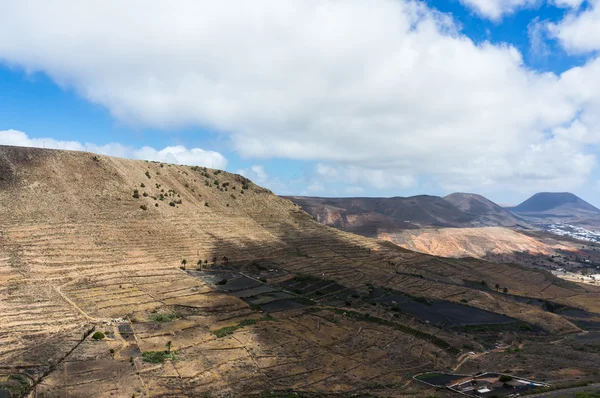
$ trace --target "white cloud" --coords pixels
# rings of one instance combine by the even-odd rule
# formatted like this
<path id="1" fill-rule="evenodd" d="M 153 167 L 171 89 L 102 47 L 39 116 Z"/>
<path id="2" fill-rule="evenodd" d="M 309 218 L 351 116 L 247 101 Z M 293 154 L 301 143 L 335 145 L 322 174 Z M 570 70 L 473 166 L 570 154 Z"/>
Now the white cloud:
<path id="1" fill-rule="evenodd" d="M 541 0 L 460 0 L 464 5 L 474 10 L 477 14 L 495 21 L 500 20 L 504 15 L 513 13 L 517 10 L 523 8 L 527 8 L 536 6 L 540 4 Z M 569 2 L 574 0 L 565 0 Z"/>
<path id="2" fill-rule="evenodd" d="M 385 170 L 377 170 L 353 166 L 334 166 L 322 164 L 317 164 L 315 171 L 315 177 L 320 179 L 325 182 L 342 183 L 357 186 L 368 187 L 378 189 L 394 188 L 399 189 L 405 189 L 414 186 L 416 182 L 413 176 L 409 175 L 398 175 Z"/>
<path id="3" fill-rule="evenodd" d="M 549 3 L 561 8 L 568 8 L 579 9 L 583 3 L 585 1 L 583 0 L 549 0 Z"/>
<path id="4" fill-rule="evenodd" d="M 243 169 L 238 170 L 236 173 L 248 178 L 256 184 L 267 188 L 274 191 L 278 194 L 282 194 L 287 193 L 287 185 L 284 183 L 277 177 L 272 178 L 266 171 L 263 165 L 253 165 L 249 168 Z"/>
<path id="5" fill-rule="evenodd" d="M 356 182 L 363 178 L 377 188 L 393 182 L 401 188 L 425 179 L 445 186 L 478 183 L 503 190 L 543 184 L 584 181 L 593 169 L 595 160 L 584 143 L 567 131 L 558 141 L 551 133 L 579 121 L 593 137 L 596 107 L 600 74 L 591 64 L 561 75 L 534 72 L 523 65 L 521 53 L 509 44 L 475 43 L 460 33 L 450 17 L 428 9 L 425 3 L 409 0 L 272 0 L 236 1 L 181 0 L 177 2 L 94 0 L 84 2 L 61 0 L 47 2 L 25 1 L 0 3 L 0 60 L 31 72 L 40 71 L 91 101 L 103 105 L 119 120 L 153 127 L 206 126 L 228 135 L 236 152 L 245 157 L 275 157 L 317 161 L 342 173 L 353 169 Z M 535 0 L 464 0 L 481 13 L 495 19 L 523 7 L 534 7 Z M 161 156 L 183 157 L 171 151 Z M 547 190 L 563 187 L 544 185 Z"/>
<path id="6" fill-rule="evenodd" d="M 199 148 L 188 149 L 183 146 L 170 146 L 160 150 L 147 146 L 140 148 L 133 148 L 117 143 L 112 143 L 104 145 L 98 145 L 91 143 L 82 143 L 75 141 L 60 141 L 49 138 L 29 138 L 26 133 L 15 130 L 5 130 L 0 132 L 0 145 L 6 145 L 68 150 L 85 151 L 111 156 L 134 159 L 158 161 L 177 164 L 194 165 L 218 168 L 224 170 L 227 165 L 227 159 L 221 154 L 217 152 L 204 150 Z"/>
<path id="7" fill-rule="evenodd" d="M 540 57 L 546 57 L 549 55 L 550 51 L 549 47 L 547 43 L 547 39 L 548 31 L 546 23 L 540 21 L 539 17 L 535 17 L 528 25 L 528 33 L 530 44 L 531 51 L 535 56 Z"/>
<path id="8" fill-rule="evenodd" d="M 594 52 L 600 50 L 600 0 L 591 0 L 589 8 L 579 13 L 573 12 L 568 14 L 563 20 L 556 24 L 549 24 L 548 27 L 550 31 L 561 43 L 566 50 L 572 53 L 585 53 Z"/>

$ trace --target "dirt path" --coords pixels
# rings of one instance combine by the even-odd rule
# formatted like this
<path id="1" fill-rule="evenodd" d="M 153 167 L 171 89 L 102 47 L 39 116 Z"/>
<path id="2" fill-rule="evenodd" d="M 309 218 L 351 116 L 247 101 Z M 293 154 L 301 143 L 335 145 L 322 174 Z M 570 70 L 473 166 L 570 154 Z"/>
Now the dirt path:
<path id="1" fill-rule="evenodd" d="M 66 295 L 61 291 L 61 287 L 59 287 L 52 285 L 52 286 L 57 293 L 68 303 L 84 316 L 89 320 L 94 322 L 98 322 L 99 320 L 90 316 L 84 311 L 74 302 Z"/>

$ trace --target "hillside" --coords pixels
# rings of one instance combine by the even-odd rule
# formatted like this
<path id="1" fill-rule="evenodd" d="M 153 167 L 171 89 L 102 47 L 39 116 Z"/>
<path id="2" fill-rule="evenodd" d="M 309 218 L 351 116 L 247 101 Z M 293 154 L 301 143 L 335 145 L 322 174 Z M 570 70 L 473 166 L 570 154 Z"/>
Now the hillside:
<path id="1" fill-rule="evenodd" d="M 536 347 L 546 347 L 559 336 L 600 325 L 600 291 L 597 287 L 564 282 L 543 271 L 476 260 L 443 259 L 409 251 L 391 244 L 333 229 L 316 222 L 294 203 L 278 197 L 241 176 L 217 170 L 106 157 L 86 153 L 0 146 L 0 356 L 6 384 L 14 391 L 33 385 L 38 397 L 103 397 L 107 396 L 174 397 L 223 395 L 248 396 L 272 391 L 365 394 L 380 396 L 433 395 L 435 390 L 411 381 L 412 375 L 429 370 L 451 370 L 464 364 L 475 366 L 489 354 L 483 349 L 498 343 L 526 346 L 522 355 L 494 352 L 498 369 L 515 368 L 521 375 L 543 379 L 564 378 L 564 369 L 576 369 L 578 377 L 594 377 L 600 357 L 593 353 L 556 356 L 562 348 L 548 348 L 540 355 Z M 482 354 L 469 360 L 461 354 L 465 348 Z M 505 293 L 493 288 L 495 284 L 507 288 Z"/>
<path id="2" fill-rule="evenodd" d="M 579 246 L 565 242 L 543 242 L 538 239 L 507 228 L 497 227 L 484 227 L 480 228 L 433 228 L 401 231 L 391 234 L 383 235 L 379 238 L 386 239 L 407 249 L 438 256 L 459 258 L 464 257 L 485 258 L 491 255 L 498 255 L 524 252 L 536 256 L 548 256 L 555 255 L 559 250 L 575 252 Z"/>
<path id="3" fill-rule="evenodd" d="M 569 224 L 578 226 L 589 230 L 596 231 L 600 231 L 600 210 L 573 194 L 569 193 L 556 193 L 545 192 L 536 194 L 517 206 L 506 208 L 531 224 L 536 225 L 544 229 L 550 224 Z"/>
<path id="4" fill-rule="evenodd" d="M 575 214 L 579 212 L 590 213 L 596 215 L 600 215 L 600 210 L 573 194 L 569 193 L 556 193 L 545 192 L 541 193 L 537 193 L 517 206 L 509 209 L 516 213 L 540 213 L 549 212 L 559 214 Z"/>
<path id="5" fill-rule="evenodd" d="M 451 203 L 464 212 L 475 215 L 478 222 L 485 226 L 528 227 L 526 221 L 520 219 L 507 210 L 486 198 L 480 195 L 468 193 L 454 193 L 444 197 L 445 200 Z"/>

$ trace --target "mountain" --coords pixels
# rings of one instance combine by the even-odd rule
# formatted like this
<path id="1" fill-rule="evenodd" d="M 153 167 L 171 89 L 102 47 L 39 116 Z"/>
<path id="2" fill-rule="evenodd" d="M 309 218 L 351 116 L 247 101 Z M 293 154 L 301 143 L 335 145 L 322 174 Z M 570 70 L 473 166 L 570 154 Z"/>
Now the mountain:
<path id="1" fill-rule="evenodd" d="M 451 203 L 461 210 L 467 213 L 475 216 L 478 222 L 486 226 L 505 226 L 509 227 L 522 226 L 526 226 L 526 222 L 500 206 L 481 195 L 469 193 L 454 193 L 444 197 L 445 200 Z"/>
<path id="2" fill-rule="evenodd" d="M 313 396 L 336 394 L 383 396 L 426 396 L 438 394 L 433 387 L 413 381 L 412 376 L 426 371 L 448 371 L 462 365 L 461 371 L 520 369 L 518 374 L 539 380 L 569 379 L 571 373 L 584 380 L 595 376 L 600 355 L 580 347 L 575 338 L 560 345 L 549 344 L 560 336 L 593 326 L 600 309 L 600 289 L 559 280 L 544 270 L 471 259 L 446 259 L 410 251 L 391 244 L 320 225 L 296 205 L 238 175 L 212 169 L 115 158 L 88 153 L 0 146 L 0 364 L 6 377 L 0 380 L 0 388 L 40 397 L 109 397 L 266 396 L 298 394 Z M 583 324 L 576 315 L 553 313 L 542 307 L 543 300 L 587 313 Z M 484 350 L 497 341 L 526 347 L 518 356 Z M 428 209 L 449 209 L 456 221 L 465 214 L 446 201 L 437 198 Z M 465 349 L 482 353 L 463 362 Z M 507 293 L 492 288 L 498 283 Z"/>
<path id="3" fill-rule="evenodd" d="M 545 192 L 541 193 L 537 193 L 519 205 L 510 209 L 514 213 L 535 213 L 558 214 L 581 214 L 600 215 L 600 210 L 575 195 L 571 193 L 556 193 Z"/>
<path id="4" fill-rule="evenodd" d="M 525 227 L 528 223 L 480 195 L 459 193 L 454 193 L 444 198 L 436 196 L 422 195 L 410 197 L 376 198 L 327 198 L 290 196 L 284 197 L 297 204 L 321 223 L 350 232 L 372 237 L 376 237 L 383 233 L 387 233 L 399 230 L 424 228 L 425 227 L 452 227 L 456 228 L 490 226 Z"/>
<path id="5" fill-rule="evenodd" d="M 558 193 L 544 192 L 536 194 L 517 206 L 510 208 L 505 208 L 519 217 L 526 220 L 530 223 L 544 228 L 545 225 L 555 223 L 571 224 L 591 230 L 600 231 L 600 210 L 582 199 L 571 193 Z"/>

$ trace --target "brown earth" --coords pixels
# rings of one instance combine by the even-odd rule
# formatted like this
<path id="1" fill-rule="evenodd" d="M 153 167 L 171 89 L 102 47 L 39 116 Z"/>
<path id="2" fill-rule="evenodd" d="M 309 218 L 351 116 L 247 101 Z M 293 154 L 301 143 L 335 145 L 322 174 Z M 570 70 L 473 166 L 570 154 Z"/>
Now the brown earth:
<path id="1" fill-rule="evenodd" d="M 283 275 L 310 275 L 336 282 L 365 296 L 371 288 L 367 284 L 433 300 L 444 300 L 507 315 L 545 329 L 552 336 L 580 331 L 570 319 L 474 286 L 472 282 L 502 283 L 514 294 L 548 300 L 600 313 L 600 289 L 561 281 L 546 272 L 517 266 L 476 260 L 443 259 L 409 251 L 388 243 L 347 233 L 321 225 L 294 204 L 238 176 L 220 171 L 97 156 L 89 153 L 6 147 L 0 147 L 0 350 L 0 366 L 4 373 L 25 373 L 34 380 L 38 397 L 172 396 L 249 395 L 273 391 L 293 390 L 315 393 L 369 393 L 382 396 L 431 395 L 434 391 L 412 383 L 411 376 L 422 371 L 451 369 L 456 363 L 457 355 L 403 329 L 389 326 L 388 321 L 437 336 L 456 348 L 473 342 L 473 335 L 440 329 L 406 316 L 391 313 L 384 308 L 357 301 L 351 310 L 371 316 L 355 319 L 327 306 L 281 311 L 268 318 L 239 299 L 218 291 L 180 269 L 183 259 L 194 268 L 197 261 L 227 256 L 235 266 L 245 267 L 254 260 L 281 271 Z M 142 361 L 142 352 L 163 351 L 170 341 L 178 360 L 155 364 Z M 214 331 L 250 319 L 259 320 L 219 339 Z M 108 332 L 106 340 L 95 341 L 83 335 L 93 327 Z M 177 313 L 179 318 L 163 324 L 152 320 L 153 313 Z M 124 336 L 110 319 L 124 317 L 133 334 Z M 589 368 L 568 364 L 589 376 Z"/>
<path id="2" fill-rule="evenodd" d="M 393 233 L 383 233 L 379 235 L 380 239 L 388 240 L 407 249 L 437 256 L 458 258 L 465 257 L 485 258 L 490 255 L 518 253 L 528 253 L 535 256 L 540 255 L 548 256 L 556 254 L 558 250 L 576 252 L 581 245 L 556 239 L 551 242 L 541 240 L 507 228 L 497 227 L 484 227 L 482 228 L 432 228 L 401 231 Z"/>

